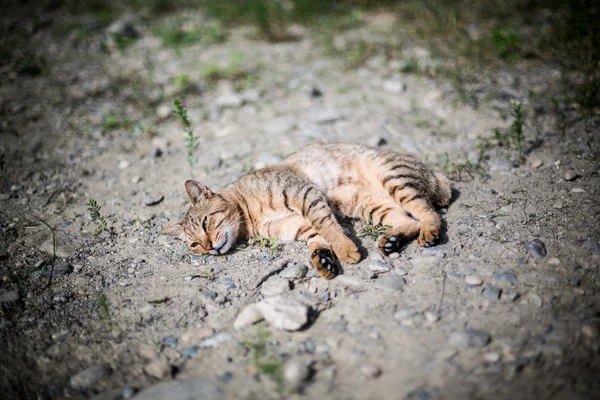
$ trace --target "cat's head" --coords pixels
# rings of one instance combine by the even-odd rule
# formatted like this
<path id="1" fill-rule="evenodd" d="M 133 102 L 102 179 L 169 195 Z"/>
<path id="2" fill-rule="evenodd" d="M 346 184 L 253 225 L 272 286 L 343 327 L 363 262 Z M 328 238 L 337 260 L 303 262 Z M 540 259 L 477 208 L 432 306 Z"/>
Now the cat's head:
<path id="1" fill-rule="evenodd" d="M 196 181 L 188 180 L 185 184 L 185 189 L 192 203 L 182 222 L 165 228 L 161 232 L 161 234 L 172 236 L 180 239 L 187 243 L 192 252 L 198 254 L 225 254 L 236 241 L 239 234 L 241 218 L 239 208 L 234 204 L 224 199 L 221 195 L 214 193 L 207 187 Z"/>

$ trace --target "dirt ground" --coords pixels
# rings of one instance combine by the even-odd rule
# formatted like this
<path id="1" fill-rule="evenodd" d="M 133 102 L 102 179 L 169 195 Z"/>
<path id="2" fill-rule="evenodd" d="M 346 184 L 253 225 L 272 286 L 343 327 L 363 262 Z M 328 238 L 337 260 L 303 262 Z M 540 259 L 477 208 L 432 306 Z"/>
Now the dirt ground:
<path id="1" fill-rule="evenodd" d="M 215 398 L 248 399 L 295 398 L 370 399 L 593 399 L 600 393 L 600 204 L 598 197 L 600 118 L 568 103 L 556 114 L 530 93 L 554 93 L 566 72 L 543 62 L 523 61 L 491 74 L 476 90 L 477 107 L 457 101 L 451 83 L 399 70 L 405 59 L 388 59 L 376 51 L 360 67 L 348 69 L 340 58 L 329 57 L 305 28 L 293 27 L 298 40 L 278 43 L 255 40 L 246 27 L 233 29 L 224 43 L 168 48 L 140 22 L 132 24 L 138 38 L 124 50 L 114 49 L 113 34 L 130 28 L 126 17 L 83 42 L 52 34 L 52 14 L 30 16 L 24 8 L 2 16 L 2 30 L 7 35 L 24 35 L 44 50 L 30 57 L 44 56 L 51 68 L 36 72 L 6 64 L 0 72 L 1 150 L 0 251 L 0 389 L 3 398 Z M 304 145 L 314 142 L 353 142 L 412 152 L 430 163 L 446 168 L 453 177 L 454 201 L 443 213 L 445 229 L 441 244 L 425 250 L 410 242 L 393 260 L 376 260 L 377 245 L 360 222 L 343 222 L 362 245 L 363 259 L 358 265 L 343 265 L 344 274 L 330 281 L 318 278 L 312 269 L 303 278 L 277 276 L 285 266 L 301 270 L 309 255 L 304 242 L 279 245 L 243 244 L 225 256 L 192 257 L 181 242 L 159 235 L 160 229 L 180 219 L 187 207 L 183 182 L 192 176 L 216 191 L 253 169 L 272 164 Z M 275 294 L 293 302 L 309 320 L 299 330 L 279 330 L 271 320 L 235 329 L 234 323 L 244 308 Z M 483 138 L 493 137 L 495 128 L 511 129 L 511 101 L 523 102 L 527 111 L 523 162 L 499 145 L 485 147 L 484 172 L 464 169 L 466 159 L 476 163 Z M 195 167 L 188 166 L 182 127 L 171 111 L 175 97 L 186 105 L 199 142 Z M 373 13 L 362 27 L 335 38 L 338 43 L 353 35 L 381 41 L 396 26 L 389 15 Z M 424 48 L 406 45 L 402 52 L 426 66 L 437 62 Z M 95 198 L 107 227 L 102 232 L 85 203 Z M 168 381 L 176 382 L 161 395 L 143 390 Z M 207 80 L 206 67 L 220 68 L 222 79 Z M 192 22 L 199 16 L 183 13 Z"/>

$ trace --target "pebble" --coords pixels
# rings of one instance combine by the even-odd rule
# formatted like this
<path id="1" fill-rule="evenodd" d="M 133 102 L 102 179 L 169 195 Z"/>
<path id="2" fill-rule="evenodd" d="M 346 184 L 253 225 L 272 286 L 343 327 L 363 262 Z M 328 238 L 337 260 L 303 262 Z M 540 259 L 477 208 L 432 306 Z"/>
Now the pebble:
<path id="1" fill-rule="evenodd" d="M 150 304 L 151 303 L 146 303 L 145 305 L 141 307 L 139 311 L 144 314 L 151 312 L 155 308 L 154 305 Z"/>
<path id="2" fill-rule="evenodd" d="M 106 364 L 102 364 L 100 365 L 94 366 L 82 371 L 75 375 L 70 378 L 70 386 L 77 390 L 85 390 L 91 387 L 96 383 L 112 374 L 113 371 L 110 365 Z"/>
<path id="3" fill-rule="evenodd" d="M 394 259 L 398 259 L 400 256 L 400 254 L 396 252 L 394 252 L 389 254 L 389 258 L 393 260 Z"/>
<path id="4" fill-rule="evenodd" d="M 157 116 L 161 119 L 164 119 L 170 116 L 172 111 L 172 107 L 171 104 L 162 104 L 157 107 L 156 112 Z"/>
<path id="5" fill-rule="evenodd" d="M 405 284 L 405 279 L 398 275 L 391 275 L 386 277 L 378 279 L 375 282 L 374 287 L 381 290 L 392 293 L 398 293 L 402 292 Z"/>
<path id="6" fill-rule="evenodd" d="M 395 312 L 393 316 L 394 318 L 395 319 L 400 321 L 409 319 L 410 318 L 417 314 L 417 312 L 412 308 L 411 307 L 407 308 L 401 309 Z"/>
<path id="7" fill-rule="evenodd" d="M 427 322 L 432 323 L 439 321 L 440 317 L 438 314 L 430 311 L 426 311 L 424 314 L 424 316 Z"/>
<path id="8" fill-rule="evenodd" d="M 542 307 L 543 303 L 540 297 L 536 294 L 532 292 L 528 292 L 524 297 L 522 301 L 521 300 L 521 304 L 531 304 L 536 306 L 537 307 Z"/>
<path id="9" fill-rule="evenodd" d="M 466 275 L 464 279 L 467 284 L 473 286 L 478 286 L 482 284 L 484 282 L 483 281 L 479 276 L 475 275 Z"/>
<path id="10" fill-rule="evenodd" d="M 337 111 L 332 109 L 323 109 L 317 110 L 312 112 L 309 117 L 310 121 L 317 124 L 331 124 L 341 119 L 342 118 L 341 114 Z"/>
<path id="11" fill-rule="evenodd" d="M 572 278 L 569 282 L 570 285 L 574 287 L 578 287 L 580 284 L 580 280 L 577 278 Z"/>
<path id="12" fill-rule="evenodd" d="M 382 86 L 384 91 L 388 93 L 395 94 L 400 94 L 404 92 L 406 85 L 400 81 L 392 80 L 387 80 L 389 81 L 384 81 Z"/>
<path id="13" fill-rule="evenodd" d="M 363 285 L 363 283 L 361 279 L 352 276 L 346 275 L 340 275 L 335 278 L 334 282 L 341 285 L 351 287 L 358 287 Z"/>
<path id="14" fill-rule="evenodd" d="M 564 206 L 565 205 L 561 202 L 556 202 L 558 203 L 554 203 L 553 206 L 554 209 L 562 209 Z"/>
<path id="15" fill-rule="evenodd" d="M 513 286 L 517 284 L 517 277 L 515 273 L 511 271 L 498 271 L 493 273 L 492 280 L 492 284 L 501 288 L 506 287 Z"/>
<path id="16" fill-rule="evenodd" d="M 156 378 L 161 379 L 171 372 L 171 368 L 167 361 L 163 359 L 155 360 L 144 366 L 143 371 L 148 375 Z"/>
<path id="17" fill-rule="evenodd" d="M 438 351 L 435 355 L 435 359 L 436 359 L 440 361 L 447 361 L 449 360 L 458 354 L 458 350 L 454 348 L 445 348 Z"/>
<path id="18" fill-rule="evenodd" d="M 367 378 L 372 379 L 378 378 L 382 374 L 382 370 L 378 366 L 371 364 L 365 364 L 361 366 L 361 371 Z"/>
<path id="19" fill-rule="evenodd" d="M 122 170 L 128 168 L 130 166 L 130 162 L 126 160 L 120 160 L 118 164 L 118 168 Z"/>
<path id="20" fill-rule="evenodd" d="M 164 200 L 164 196 L 160 194 L 156 193 L 151 193 L 145 192 L 144 194 L 143 201 L 144 205 L 149 206 L 154 206 L 159 204 Z"/>
<path id="21" fill-rule="evenodd" d="M 377 275 L 372 271 L 366 271 L 362 270 L 364 271 L 360 271 L 358 275 L 359 279 L 364 280 L 369 280 L 374 279 Z"/>
<path id="22" fill-rule="evenodd" d="M 265 296 L 276 296 L 284 293 L 290 290 L 290 281 L 282 278 L 274 278 L 266 281 L 261 287 L 261 293 Z"/>
<path id="23" fill-rule="evenodd" d="M 585 193 L 586 191 L 584 189 L 580 188 L 574 188 L 569 192 L 574 193 Z"/>
<path id="24" fill-rule="evenodd" d="M 250 304 L 243 309 L 237 317 L 234 323 L 234 329 L 240 329 L 247 326 L 251 325 L 264 319 L 263 315 L 261 313 L 256 306 L 256 304 Z"/>
<path id="25" fill-rule="evenodd" d="M 543 164 L 543 161 L 539 159 L 535 159 L 531 161 L 531 166 L 536 169 L 540 168 Z"/>
<path id="26" fill-rule="evenodd" d="M 233 108 L 233 109 L 241 107 L 243 104 L 243 99 L 239 96 L 235 94 L 225 94 L 217 98 L 216 103 L 218 107 L 222 109 L 225 108 Z"/>
<path id="27" fill-rule="evenodd" d="M 488 286 L 482 290 L 482 295 L 485 297 L 496 300 L 500 298 L 501 291 L 500 289 L 493 286 Z"/>
<path id="28" fill-rule="evenodd" d="M 173 336 L 167 336 L 162 339 L 163 346 L 164 345 L 172 348 L 177 346 L 177 342 L 178 342 L 177 338 Z"/>
<path id="29" fill-rule="evenodd" d="M 162 382 L 156 385 L 150 387 L 142 391 L 136 395 L 135 400 L 165 400 L 163 399 L 176 400 L 205 399 L 216 400 L 225 400 L 224 392 L 216 382 L 208 380 L 178 380 L 172 381 Z"/>
<path id="30" fill-rule="evenodd" d="M 456 331 L 451 334 L 448 340 L 449 344 L 457 347 L 464 348 L 478 348 L 486 346 L 490 341 L 490 336 L 485 332 L 473 329 L 466 329 L 463 331 Z"/>
<path id="31" fill-rule="evenodd" d="M 229 277 L 225 277 L 215 282 L 215 285 L 221 286 L 224 290 L 232 290 L 237 288 L 237 286 L 233 280 L 233 279 Z"/>
<path id="32" fill-rule="evenodd" d="M 589 239 L 584 243 L 583 247 L 595 253 L 600 253 L 600 241 L 593 239 Z"/>
<path id="33" fill-rule="evenodd" d="M 581 176 L 575 172 L 576 171 L 570 170 L 564 174 L 563 179 L 566 181 L 573 181 L 579 177 Z"/>
<path id="34" fill-rule="evenodd" d="M 581 327 L 581 331 L 583 335 L 588 337 L 590 338 L 594 338 L 598 337 L 600 330 L 598 324 L 590 323 L 584 323 Z"/>
<path id="35" fill-rule="evenodd" d="M 11 290 L 13 291 L 8 291 L 0 295 L 0 303 L 12 303 L 17 302 L 20 298 L 18 291 L 19 290 Z"/>
<path id="36" fill-rule="evenodd" d="M 228 342 L 232 340 L 233 336 L 228 333 L 224 332 L 222 333 L 218 333 L 209 338 L 202 341 L 199 346 L 203 348 L 209 348 L 216 347 L 222 343 Z"/>
<path id="37" fill-rule="evenodd" d="M 126 385 L 123 389 L 122 394 L 122 398 L 127 400 L 128 399 L 132 398 L 136 393 L 137 391 L 136 389 L 130 386 Z"/>
<path id="38" fill-rule="evenodd" d="M 295 124 L 293 120 L 285 117 L 280 117 L 267 122 L 263 127 L 263 129 L 266 134 L 273 135 L 282 135 L 292 131 L 295 129 Z"/>
<path id="39" fill-rule="evenodd" d="M 487 352 L 489 353 L 485 353 L 483 357 L 485 361 L 492 363 L 495 363 L 499 361 L 501 357 L 499 353 L 497 352 Z"/>
<path id="40" fill-rule="evenodd" d="M 544 242 L 539 239 L 534 239 L 527 242 L 526 241 L 525 248 L 528 250 L 529 254 L 536 258 L 543 258 L 547 255 L 547 251 Z"/>
<path id="41" fill-rule="evenodd" d="M 301 279 L 305 277 L 308 271 L 308 266 L 304 264 L 300 263 L 293 263 L 287 267 L 282 271 L 278 274 L 281 278 L 290 279 Z"/>
<path id="42" fill-rule="evenodd" d="M 278 296 L 276 297 L 270 297 L 256 304 L 257 308 L 262 314 L 266 321 L 275 328 L 291 331 L 297 330 L 303 327 L 308 321 L 309 308 L 305 305 L 293 299 L 288 299 Z"/>
<path id="43" fill-rule="evenodd" d="M 445 244 L 441 245 L 437 245 L 432 247 L 424 248 L 422 251 L 423 254 L 432 256 L 443 257 L 451 252 L 449 245 Z"/>
<path id="44" fill-rule="evenodd" d="M 384 260 L 372 259 L 369 266 L 369 269 L 375 273 L 383 273 L 388 272 L 391 270 L 391 266 L 386 262 Z"/>
<path id="45" fill-rule="evenodd" d="M 293 392 L 299 391 L 303 384 L 309 379 L 312 374 L 312 362 L 304 360 L 297 360 L 293 359 L 286 362 L 283 371 L 283 377 L 285 381 L 287 389 Z"/>
<path id="46" fill-rule="evenodd" d="M 560 265 L 560 260 L 558 258 L 554 257 L 553 257 L 549 259 L 548 262 L 549 265 Z"/>
<path id="47" fill-rule="evenodd" d="M 432 397 L 430 393 L 424 389 L 415 389 L 407 394 L 405 398 L 405 400 L 431 400 Z"/>
<path id="48" fill-rule="evenodd" d="M 395 268 L 393 272 L 395 274 L 399 276 L 404 276 L 408 275 L 408 272 L 402 268 Z"/>
<path id="49" fill-rule="evenodd" d="M 199 349 L 199 347 L 195 345 L 193 345 L 182 350 L 181 354 L 182 356 L 187 358 L 191 358 L 194 356 L 195 356 Z"/>
<path id="50" fill-rule="evenodd" d="M 312 354 L 313 353 L 315 352 L 316 346 L 313 340 L 309 338 L 304 342 L 304 346 L 307 352 Z"/>

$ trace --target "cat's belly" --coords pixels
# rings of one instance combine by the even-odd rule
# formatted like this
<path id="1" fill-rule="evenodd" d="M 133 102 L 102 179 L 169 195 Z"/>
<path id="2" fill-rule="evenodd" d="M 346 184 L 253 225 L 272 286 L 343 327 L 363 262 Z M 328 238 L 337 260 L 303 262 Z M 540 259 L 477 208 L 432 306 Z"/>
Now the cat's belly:
<path id="1" fill-rule="evenodd" d="M 386 192 L 376 187 L 372 187 L 367 184 L 360 185 L 354 184 L 342 185 L 329 190 L 326 194 L 330 204 L 337 214 L 352 218 L 360 218 L 364 210 L 370 202 L 376 201 L 380 198 L 386 199 L 390 197 Z"/>

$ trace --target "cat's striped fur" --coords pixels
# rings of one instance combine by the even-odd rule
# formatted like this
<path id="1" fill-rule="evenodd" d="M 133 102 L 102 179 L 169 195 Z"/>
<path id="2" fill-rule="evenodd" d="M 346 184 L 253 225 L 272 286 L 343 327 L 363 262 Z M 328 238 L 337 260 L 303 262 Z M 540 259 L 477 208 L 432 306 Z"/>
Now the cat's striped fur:
<path id="1" fill-rule="evenodd" d="M 420 246 L 429 246 L 435 243 L 440 233 L 441 219 L 435 207 L 447 207 L 451 198 L 450 182 L 443 174 L 433 171 L 410 155 L 370 148 L 354 144 L 312 144 L 297 151 L 275 166 L 267 167 L 244 176 L 217 194 L 196 181 L 186 181 L 185 186 L 192 204 L 181 223 L 165 228 L 162 233 L 177 237 L 187 242 L 193 252 L 201 254 L 224 254 L 237 241 L 260 235 L 266 238 L 307 241 L 312 264 L 324 278 L 330 279 L 336 275 L 335 257 L 347 263 L 358 263 L 360 255 L 356 246 L 344 233 L 336 218 L 345 216 L 360 219 L 374 225 L 387 225 L 393 227 L 379 239 L 379 249 L 385 255 L 397 250 L 402 242 L 417 237 Z"/>

